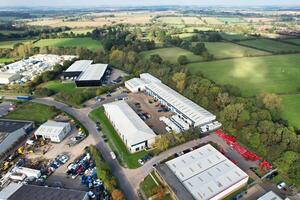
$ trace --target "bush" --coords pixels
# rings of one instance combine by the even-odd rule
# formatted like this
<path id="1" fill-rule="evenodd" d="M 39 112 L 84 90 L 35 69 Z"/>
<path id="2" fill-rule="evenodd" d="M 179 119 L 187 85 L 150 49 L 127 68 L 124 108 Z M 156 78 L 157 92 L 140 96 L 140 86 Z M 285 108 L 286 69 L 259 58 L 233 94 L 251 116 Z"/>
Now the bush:
<path id="1" fill-rule="evenodd" d="M 184 55 L 180 55 L 177 60 L 177 62 L 181 65 L 185 65 L 189 63 L 188 58 Z"/>
<path id="2" fill-rule="evenodd" d="M 54 91 L 50 89 L 46 88 L 37 88 L 34 93 L 35 93 L 36 96 L 43 97 L 50 96 L 54 94 Z"/>

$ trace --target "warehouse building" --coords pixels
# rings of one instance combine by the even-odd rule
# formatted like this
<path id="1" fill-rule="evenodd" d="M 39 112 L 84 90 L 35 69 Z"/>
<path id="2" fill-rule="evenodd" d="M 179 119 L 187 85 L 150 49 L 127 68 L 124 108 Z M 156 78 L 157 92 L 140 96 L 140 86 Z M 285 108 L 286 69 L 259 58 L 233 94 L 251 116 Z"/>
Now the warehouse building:
<path id="1" fill-rule="evenodd" d="M 82 72 L 86 70 L 87 67 L 91 64 L 92 64 L 93 61 L 91 60 L 77 60 L 79 61 L 75 61 L 68 69 L 63 72 L 63 75 L 64 77 L 69 79 L 70 78 L 74 78 L 76 79 Z"/>
<path id="2" fill-rule="evenodd" d="M 156 135 L 146 124 L 135 112 L 125 101 L 116 101 L 108 104 L 104 104 L 105 113 L 111 122 L 115 129 L 117 133 L 118 133 L 130 152 L 136 152 L 144 149 L 150 146 L 154 143 Z"/>
<path id="3" fill-rule="evenodd" d="M 178 157 L 164 163 L 156 166 L 155 170 L 162 182 L 170 188 L 172 195 L 175 199 L 186 200 L 217 200 L 222 199 L 246 185 L 248 180 L 248 175 L 213 147 L 209 144 Z"/>
<path id="4" fill-rule="evenodd" d="M 25 138 L 28 133 L 33 130 L 33 122 L 26 121 L 10 120 L 4 119 L 0 119 L 0 157 L 1 159 L 5 157 L 9 150 L 9 149 L 13 148 L 16 143 L 23 138 Z"/>
<path id="5" fill-rule="evenodd" d="M 17 73 L 12 73 L 0 72 L 0 84 L 9 84 L 14 82 L 20 79 L 20 75 Z"/>
<path id="6" fill-rule="evenodd" d="M 284 200 L 282 198 L 277 195 L 277 194 L 272 191 L 269 191 L 269 192 L 265 194 L 256 200 Z"/>
<path id="7" fill-rule="evenodd" d="M 66 200 L 89 200 L 89 197 L 87 192 L 86 191 L 82 191 L 70 189 L 55 188 L 51 187 L 32 185 L 26 185 L 14 183 L 11 183 L 1 191 L 0 192 L 0 200 L 57 200 L 61 199 Z"/>
<path id="8" fill-rule="evenodd" d="M 206 125 L 211 123 L 216 120 L 216 116 L 212 114 L 192 101 L 185 97 L 166 85 L 161 82 L 160 80 L 148 73 L 140 74 L 140 79 L 136 78 L 130 80 L 125 83 L 126 88 L 132 92 L 144 91 L 155 99 L 159 101 L 160 104 L 165 106 L 170 109 L 170 111 L 176 113 L 175 122 L 182 125 L 182 121 L 187 124 L 191 127 L 196 127 Z"/>
<path id="9" fill-rule="evenodd" d="M 77 87 L 85 87 L 98 86 L 102 85 L 106 73 L 108 68 L 108 64 L 92 64 L 93 60 L 79 60 L 75 62 L 74 62 L 67 70 L 63 72 L 63 75 L 65 79 L 70 79 L 75 80 Z"/>
<path id="10" fill-rule="evenodd" d="M 107 72 L 108 64 L 91 64 L 93 65 L 89 65 L 80 75 L 75 81 L 77 87 L 83 87 L 98 86 L 102 85 L 102 84 L 106 70 Z"/>
<path id="11" fill-rule="evenodd" d="M 51 121 L 47 121 L 47 122 L 43 124 L 37 129 L 35 133 L 34 133 L 36 137 L 41 137 L 44 139 L 49 139 L 53 142 L 61 142 L 71 130 L 71 126 L 70 123 L 61 122 Z"/>

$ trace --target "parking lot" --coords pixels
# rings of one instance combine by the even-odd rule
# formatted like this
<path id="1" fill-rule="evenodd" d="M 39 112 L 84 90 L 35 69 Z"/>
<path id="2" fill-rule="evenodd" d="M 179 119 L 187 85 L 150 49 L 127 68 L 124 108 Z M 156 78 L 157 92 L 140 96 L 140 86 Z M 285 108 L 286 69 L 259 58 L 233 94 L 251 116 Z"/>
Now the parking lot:
<path id="1" fill-rule="evenodd" d="M 156 134 L 162 134 L 167 132 L 166 130 L 166 126 L 163 122 L 158 119 L 163 116 L 168 117 L 172 115 L 174 113 L 167 111 L 166 111 L 162 108 L 161 107 L 158 102 L 154 101 L 153 97 L 148 96 L 144 93 L 132 93 L 128 94 L 128 103 L 146 123 Z"/>

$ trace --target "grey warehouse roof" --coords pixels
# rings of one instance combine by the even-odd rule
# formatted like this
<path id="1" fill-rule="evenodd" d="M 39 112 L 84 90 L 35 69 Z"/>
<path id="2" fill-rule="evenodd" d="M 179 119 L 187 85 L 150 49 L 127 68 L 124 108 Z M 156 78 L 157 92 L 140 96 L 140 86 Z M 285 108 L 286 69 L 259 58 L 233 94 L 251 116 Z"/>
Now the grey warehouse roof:
<path id="1" fill-rule="evenodd" d="M 49 187 L 40 186 L 32 185 L 23 185 L 20 187 L 18 183 L 17 186 L 15 186 L 17 190 L 10 196 L 9 196 L 8 200 L 83 200 L 87 194 L 87 192 L 83 191 L 68 189 L 61 189 Z"/>
<path id="2" fill-rule="evenodd" d="M 30 124 L 34 122 L 24 121 L 11 120 L 5 119 L 0 119 L 0 133 L 9 133 L 13 132 Z"/>
<path id="3" fill-rule="evenodd" d="M 100 80 L 103 76 L 108 66 L 108 64 L 91 64 L 93 65 L 89 65 L 78 78 L 77 80 L 82 81 L 96 80 Z"/>
<path id="4" fill-rule="evenodd" d="M 146 89 L 147 88 L 154 92 L 163 99 L 179 111 L 189 118 L 194 122 L 196 126 L 207 123 L 216 119 L 216 116 L 212 114 L 192 101 L 177 92 L 169 87 L 162 83 L 154 82 L 149 83 L 151 84 L 146 85 Z"/>
<path id="5" fill-rule="evenodd" d="M 94 61 L 90 60 L 77 60 L 79 61 L 75 61 L 66 71 L 67 72 L 80 72 L 85 71 L 88 66 Z"/>

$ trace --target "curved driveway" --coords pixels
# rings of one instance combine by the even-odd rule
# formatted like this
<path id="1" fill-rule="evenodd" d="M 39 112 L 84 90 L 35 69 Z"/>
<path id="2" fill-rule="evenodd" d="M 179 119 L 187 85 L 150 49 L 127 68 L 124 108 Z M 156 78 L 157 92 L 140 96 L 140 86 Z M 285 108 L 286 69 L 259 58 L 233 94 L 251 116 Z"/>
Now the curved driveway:
<path id="1" fill-rule="evenodd" d="M 118 162 L 117 160 L 113 160 L 110 155 L 110 150 L 108 145 L 104 141 L 102 137 L 100 137 L 99 133 L 96 129 L 95 124 L 88 116 L 89 113 L 92 109 L 88 107 L 80 109 L 73 108 L 65 104 L 56 101 L 51 98 L 40 98 L 32 100 L 33 102 L 54 106 L 59 109 L 74 116 L 78 120 L 86 127 L 89 132 L 89 137 L 93 137 L 93 139 L 97 141 L 96 144 L 97 148 L 99 149 L 103 156 L 110 166 L 114 176 L 118 179 L 121 188 L 125 195 L 127 200 L 135 200 L 139 199 L 137 192 L 140 183 L 149 173 L 152 169 L 153 164 L 155 164 L 172 155 L 177 152 L 182 151 L 188 148 L 198 145 L 198 144 L 210 141 L 209 137 L 204 138 L 192 141 L 178 146 L 168 150 L 155 157 L 141 167 L 134 169 L 123 168 Z"/>

